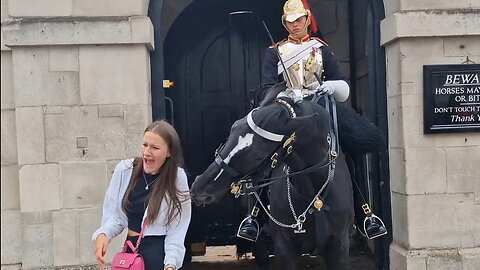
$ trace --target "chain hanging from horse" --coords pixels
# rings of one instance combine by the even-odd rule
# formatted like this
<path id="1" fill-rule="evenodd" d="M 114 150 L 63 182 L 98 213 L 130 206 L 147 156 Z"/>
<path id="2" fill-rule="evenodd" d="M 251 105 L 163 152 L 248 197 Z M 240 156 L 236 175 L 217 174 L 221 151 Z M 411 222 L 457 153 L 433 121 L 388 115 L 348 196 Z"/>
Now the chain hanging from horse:
<path id="1" fill-rule="evenodd" d="M 252 214 L 257 214 L 259 210 L 256 205 L 257 201 L 270 219 L 279 226 L 294 229 L 294 233 L 304 233 L 303 224 L 305 222 L 307 213 L 312 213 L 315 208 L 318 212 L 327 207 L 324 204 L 324 200 L 328 193 L 328 184 L 334 179 L 335 161 L 338 156 L 338 132 L 337 132 L 335 103 L 332 97 L 327 96 L 325 101 L 327 110 L 334 119 L 334 124 L 331 131 L 327 136 L 327 140 L 329 149 L 326 163 L 322 162 L 296 172 L 290 173 L 290 169 L 286 166 L 284 168 L 284 175 L 276 177 L 269 177 L 280 160 L 282 160 L 293 152 L 293 148 L 292 143 L 297 139 L 295 133 L 292 133 L 271 156 L 270 168 L 267 168 L 268 176 L 258 180 L 261 184 L 253 186 L 253 183 L 257 174 L 266 166 L 262 166 L 253 173 L 248 174 L 242 180 L 232 183 L 231 188 L 231 192 L 237 198 L 240 196 L 254 194 L 257 200 L 252 210 Z M 315 195 L 303 212 L 298 216 L 293 207 L 290 191 L 291 177 L 295 175 L 305 174 L 328 166 L 327 179 Z M 286 179 L 287 183 L 287 195 L 291 212 L 295 220 L 294 224 L 285 224 L 277 220 L 266 207 L 260 198 L 258 191 L 282 179 Z M 280 135 L 271 133 L 257 126 L 253 121 L 252 114 L 254 110 L 252 110 L 247 117 L 247 121 L 251 129 L 259 135 L 269 140 L 278 141 Z M 292 106 L 286 101 L 282 99 L 275 100 L 286 107 L 291 117 L 295 118 L 296 114 Z M 332 106 L 333 112 L 329 111 Z"/>

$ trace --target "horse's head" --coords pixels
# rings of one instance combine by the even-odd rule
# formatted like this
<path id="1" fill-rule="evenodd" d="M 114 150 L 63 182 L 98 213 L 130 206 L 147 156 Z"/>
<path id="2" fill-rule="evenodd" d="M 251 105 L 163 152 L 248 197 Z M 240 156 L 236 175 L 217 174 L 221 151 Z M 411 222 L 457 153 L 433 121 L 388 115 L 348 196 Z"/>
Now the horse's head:
<path id="1" fill-rule="evenodd" d="M 245 117 L 237 121 L 232 125 L 229 137 L 223 146 L 217 150 L 216 160 L 207 168 L 203 174 L 197 176 L 192 186 L 191 192 L 193 200 L 198 204 L 206 204 L 211 203 L 219 199 L 229 191 L 232 183 L 254 173 L 264 164 L 270 165 L 272 156 L 277 150 L 282 148 L 292 133 L 297 134 L 306 128 L 313 128 L 313 123 L 319 122 L 319 118 L 317 113 L 306 116 L 298 117 L 292 117 L 292 111 L 278 102 L 273 103 L 257 108 L 252 111 Z"/>

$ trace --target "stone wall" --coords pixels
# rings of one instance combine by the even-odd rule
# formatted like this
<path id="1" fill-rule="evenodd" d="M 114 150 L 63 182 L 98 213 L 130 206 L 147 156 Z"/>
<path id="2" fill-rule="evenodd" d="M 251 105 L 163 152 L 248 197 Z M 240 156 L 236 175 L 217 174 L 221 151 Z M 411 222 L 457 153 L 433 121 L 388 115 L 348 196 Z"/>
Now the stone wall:
<path id="1" fill-rule="evenodd" d="M 148 0 L 93 1 L 87 0 L 2 0 L 1 83 L 1 223 L 1 259 L 2 269 L 29 269 L 33 268 L 96 264 L 90 235 L 99 226 L 104 194 L 114 168 L 119 160 L 139 154 L 143 130 L 151 120 L 150 64 L 149 51 L 153 49 L 153 27 L 147 15 Z M 112 254 L 120 249 L 122 240 L 120 236 L 111 243 L 107 258 L 111 259 Z"/>
<path id="2" fill-rule="evenodd" d="M 20 210 L 19 185 L 19 172 L 17 158 L 17 145 L 15 115 L 15 104 L 13 78 L 13 68 L 12 53 L 10 49 L 4 45 L 2 31 L 1 42 L 1 136 L 1 192 L 1 262 L 2 268 L 11 269 L 17 269 L 21 267 L 22 258 L 23 234 Z M 2 29 L 3 31 L 3 22 L 9 18 L 8 13 L 8 4 L 6 0 L 1 0 L 1 13 Z"/>
<path id="3" fill-rule="evenodd" d="M 90 265 L 95 263 L 90 235 L 99 224 L 103 194 L 115 165 L 120 159 L 138 154 L 142 131 L 151 119 L 150 61 L 148 52 L 153 49 L 153 27 L 147 15 L 148 0 L 1 0 L 1 261 L 2 269 L 26 269 L 75 265 Z M 423 135 L 423 87 L 422 66 L 429 64 L 460 64 L 468 59 L 480 64 L 480 2 L 476 0 L 386 0 L 385 5 L 386 17 L 382 23 L 382 44 L 386 47 L 390 162 L 394 240 L 390 249 L 390 269 L 434 270 L 441 269 L 480 270 L 480 157 L 480 134 L 469 133 Z M 119 249 L 120 237 L 111 244 L 108 256 Z M 326 28 L 337 26 L 324 23 Z M 183 0 L 182 7 L 190 1 Z M 332 43 L 341 43 L 333 38 Z M 176 8 L 172 1 L 169 6 Z"/>
<path id="4" fill-rule="evenodd" d="M 480 64 L 480 1 L 436 1 L 400 0 L 398 1 L 385 1 L 387 14 L 381 25 L 382 43 L 386 47 L 387 65 L 387 84 L 389 123 L 389 143 L 392 201 L 393 229 L 394 239 L 390 249 L 390 269 L 434 270 L 439 269 L 456 269 L 469 270 L 480 269 L 480 166 L 480 133 L 423 134 L 423 65 L 444 64 L 459 64 L 469 60 Z"/>

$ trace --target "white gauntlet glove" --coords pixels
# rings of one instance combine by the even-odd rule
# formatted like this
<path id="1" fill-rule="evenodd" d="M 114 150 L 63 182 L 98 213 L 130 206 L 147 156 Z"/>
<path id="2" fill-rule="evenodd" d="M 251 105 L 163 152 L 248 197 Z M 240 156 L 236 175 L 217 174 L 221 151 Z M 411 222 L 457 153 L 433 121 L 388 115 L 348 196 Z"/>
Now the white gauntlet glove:
<path id="1" fill-rule="evenodd" d="M 317 94 L 326 94 L 331 95 L 333 94 L 336 101 L 342 102 L 346 100 L 348 98 L 349 94 L 349 86 L 345 81 L 341 80 L 331 80 L 323 82 L 323 84 L 318 86 L 317 89 Z"/>
<path id="2" fill-rule="evenodd" d="M 317 89 L 317 94 L 321 95 L 322 94 L 326 94 L 331 95 L 334 93 L 335 89 L 335 83 L 334 85 L 333 81 L 325 81 L 323 84 L 318 86 Z"/>

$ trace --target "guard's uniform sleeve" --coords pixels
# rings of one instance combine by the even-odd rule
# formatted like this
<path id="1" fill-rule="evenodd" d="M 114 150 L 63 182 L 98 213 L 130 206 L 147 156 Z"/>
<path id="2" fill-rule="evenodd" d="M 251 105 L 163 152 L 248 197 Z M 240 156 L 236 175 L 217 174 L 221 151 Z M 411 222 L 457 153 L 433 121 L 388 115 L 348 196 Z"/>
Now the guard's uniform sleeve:
<path id="1" fill-rule="evenodd" d="M 346 81 L 346 77 L 342 74 L 340 67 L 340 64 L 338 60 L 331 50 L 330 50 L 328 46 L 322 46 L 322 51 L 324 68 L 323 79 L 324 81 L 333 80 L 342 80 Z"/>
<path id="2" fill-rule="evenodd" d="M 271 87 L 276 84 L 283 81 L 282 75 L 278 75 L 278 62 L 279 60 L 276 51 L 275 47 L 270 47 L 266 49 L 266 50 L 262 66 L 262 78 L 261 82 L 262 92 L 265 93 Z"/>

